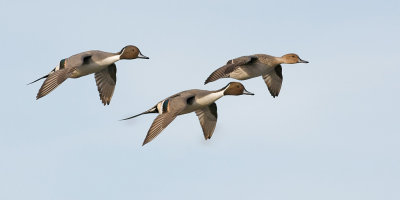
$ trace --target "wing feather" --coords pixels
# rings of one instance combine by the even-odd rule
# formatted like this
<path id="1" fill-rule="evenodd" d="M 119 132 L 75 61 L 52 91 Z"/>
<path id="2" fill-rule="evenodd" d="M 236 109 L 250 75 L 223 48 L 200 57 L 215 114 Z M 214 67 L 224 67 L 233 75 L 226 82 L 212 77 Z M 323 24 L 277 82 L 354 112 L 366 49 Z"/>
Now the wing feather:
<path id="1" fill-rule="evenodd" d="M 281 65 L 278 65 L 278 66 L 274 68 L 274 70 L 267 74 L 263 75 L 263 79 L 267 86 L 270 93 L 274 98 L 279 95 L 283 79 L 282 73 L 282 69 Z"/>
<path id="2" fill-rule="evenodd" d="M 172 113 L 166 112 L 168 113 L 159 114 L 153 122 L 149 130 L 143 143 L 143 145 L 147 144 L 160 134 L 176 117 L 177 115 Z"/>
<path id="3" fill-rule="evenodd" d="M 48 94 L 57 87 L 68 78 L 69 78 L 70 72 L 69 74 L 70 69 L 63 69 L 53 72 L 51 72 L 46 79 L 39 90 L 38 95 L 37 93 L 36 99 L 38 99 Z"/>
<path id="4" fill-rule="evenodd" d="M 206 79 L 205 84 L 212 82 L 221 78 L 228 78 L 230 77 L 230 73 L 234 71 L 239 67 L 244 65 L 248 65 L 254 62 L 258 59 L 256 56 L 244 56 L 228 61 L 227 64 L 221 67 L 216 70 Z"/>
<path id="5" fill-rule="evenodd" d="M 113 95 L 116 83 L 116 74 L 117 70 L 115 64 L 112 64 L 103 70 L 99 72 L 95 73 L 95 77 L 97 88 L 98 86 L 99 95 L 101 100 L 104 105 L 109 105 L 110 102 Z"/>
<path id="6" fill-rule="evenodd" d="M 173 95 L 172 97 L 163 101 L 161 101 L 163 110 L 162 114 L 158 115 L 153 122 L 149 130 L 143 143 L 143 145 L 147 144 L 160 134 L 179 114 L 183 111 L 186 106 L 186 99 L 183 97 L 179 95 Z M 168 102 L 165 104 L 163 103 Z"/>
<path id="7" fill-rule="evenodd" d="M 207 107 L 205 107 L 201 109 L 195 111 L 197 116 L 198 116 L 203 132 L 204 136 L 206 140 L 211 138 L 216 126 L 217 120 L 217 108 L 216 103 L 213 103 Z"/>

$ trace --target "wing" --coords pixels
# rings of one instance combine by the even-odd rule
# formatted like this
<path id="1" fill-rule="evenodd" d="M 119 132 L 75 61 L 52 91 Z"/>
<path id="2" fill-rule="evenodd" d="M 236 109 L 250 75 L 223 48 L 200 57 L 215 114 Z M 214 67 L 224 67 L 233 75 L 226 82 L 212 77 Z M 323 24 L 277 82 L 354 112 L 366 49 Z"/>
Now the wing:
<path id="1" fill-rule="evenodd" d="M 283 79 L 282 73 L 282 69 L 281 65 L 279 65 L 275 67 L 274 70 L 267 74 L 263 75 L 263 78 L 267 86 L 270 93 L 274 98 L 279 95 Z"/>
<path id="2" fill-rule="evenodd" d="M 149 130 L 143 143 L 143 145 L 147 144 L 148 143 L 154 139 L 154 138 L 160 134 L 162 130 L 166 128 L 176 117 L 177 116 L 176 114 L 168 113 L 165 113 L 158 115 L 154 121 L 153 122 Z"/>
<path id="3" fill-rule="evenodd" d="M 160 134 L 162 130 L 163 130 L 178 116 L 181 111 L 183 111 L 186 105 L 186 100 L 178 95 L 178 96 L 168 99 L 165 100 L 161 102 L 163 112 L 159 115 L 156 118 L 153 122 L 149 130 L 143 143 L 143 145 L 147 144 Z"/>
<path id="4" fill-rule="evenodd" d="M 215 103 L 213 103 L 207 107 L 200 109 L 195 111 L 197 116 L 198 116 L 203 132 L 204 136 L 206 140 L 211 138 L 216 126 L 217 120 L 217 107 Z"/>
<path id="5" fill-rule="evenodd" d="M 240 66 L 252 64 L 254 62 L 258 59 L 256 56 L 244 56 L 228 61 L 227 64 L 214 71 L 210 76 L 206 79 L 205 84 L 212 82 L 221 78 L 227 78 L 231 75 L 228 75 L 235 70 Z"/>
<path id="6" fill-rule="evenodd" d="M 115 64 L 112 64 L 103 70 L 99 72 L 95 73 L 95 78 L 99 93 L 100 98 L 102 101 L 104 105 L 109 105 L 110 102 L 115 88 L 116 82 L 116 74 L 117 70 Z"/>
<path id="7" fill-rule="evenodd" d="M 39 90 L 38 95 L 37 93 L 36 99 L 38 99 L 48 94 L 57 87 L 68 78 L 69 78 L 70 74 L 70 72 L 74 70 L 75 68 L 71 69 L 64 69 L 53 72 L 52 72 L 49 74 Z"/>

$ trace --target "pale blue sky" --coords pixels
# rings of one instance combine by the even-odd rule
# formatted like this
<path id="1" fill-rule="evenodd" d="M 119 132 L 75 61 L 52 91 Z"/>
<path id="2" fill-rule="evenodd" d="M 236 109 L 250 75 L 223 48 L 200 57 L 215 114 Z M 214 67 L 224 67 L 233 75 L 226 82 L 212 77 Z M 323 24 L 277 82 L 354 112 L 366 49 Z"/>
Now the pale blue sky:
<path id="1" fill-rule="evenodd" d="M 336 200 L 373 199 L 400 200 L 400 133 L 399 116 L 400 88 L 398 59 L 400 55 L 400 1 L 199 1 L 195 2 L 179 1 L 154 2 L 150 1 L 4 1 L 0 2 L 1 49 L 3 75 L 1 80 L 2 102 L 0 144 L 0 199 L 4 200 L 171 199 L 272 199 Z M 231 58 L 257 53 L 264 53 L 277 56 L 294 52 L 310 64 L 283 65 L 284 82 L 279 98 L 272 98 L 260 77 L 242 82 L 255 96 L 224 97 L 217 102 L 219 115 L 217 127 L 211 140 L 204 141 L 201 128 L 195 114 L 180 116 L 152 142 L 142 148 L 141 144 L 156 115 L 146 115 L 123 123 L 117 120 L 146 110 L 165 97 L 180 91 L 194 88 L 214 90 L 226 85 L 231 79 L 223 79 L 204 86 L 203 82 L 211 72 Z M 137 45 L 150 60 L 118 61 L 117 86 L 110 106 L 104 107 L 99 99 L 93 75 L 74 80 L 68 80 L 46 97 L 36 101 L 35 96 L 42 82 L 27 86 L 27 83 L 48 73 L 61 59 L 82 51 L 94 49 L 116 52 L 128 44 Z"/>

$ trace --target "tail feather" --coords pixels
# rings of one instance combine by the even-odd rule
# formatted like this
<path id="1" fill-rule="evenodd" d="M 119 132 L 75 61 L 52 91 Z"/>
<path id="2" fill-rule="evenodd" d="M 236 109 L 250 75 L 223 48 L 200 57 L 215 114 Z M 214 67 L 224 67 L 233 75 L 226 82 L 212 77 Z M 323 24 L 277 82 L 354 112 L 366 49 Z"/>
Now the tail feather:
<path id="1" fill-rule="evenodd" d="M 60 70 L 60 67 L 58 66 L 56 67 L 48 74 L 32 82 L 27 84 L 28 85 L 29 85 L 36 82 L 40 80 L 48 77 L 48 76 L 56 71 Z"/>
<path id="2" fill-rule="evenodd" d="M 27 84 L 28 85 L 29 85 L 36 82 L 40 80 L 48 77 L 50 75 L 46 75 L 34 81 Z"/>
<path id="3" fill-rule="evenodd" d="M 155 106 L 150 109 L 146 111 L 136 115 L 126 118 L 119 120 L 121 121 L 131 119 L 139 116 L 145 114 L 154 113 L 158 113 L 158 111 L 157 106 Z"/>

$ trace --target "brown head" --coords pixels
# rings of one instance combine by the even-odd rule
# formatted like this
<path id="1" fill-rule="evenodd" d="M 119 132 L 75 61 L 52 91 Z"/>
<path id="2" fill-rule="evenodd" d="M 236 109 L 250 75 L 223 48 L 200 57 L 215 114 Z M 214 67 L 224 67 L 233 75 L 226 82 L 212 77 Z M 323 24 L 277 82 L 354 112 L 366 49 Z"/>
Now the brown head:
<path id="1" fill-rule="evenodd" d="M 304 63 L 308 63 L 310 62 L 300 59 L 298 55 L 293 53 L 289 53 L 291 54 L 287 54 L 281 57 L 283 63 L 287 64 Z"/>
<path id="2" fill-rule="evenodd" d="M 231 82 L 223 89 L 224 91 L 224 95 L 254 95 L 254 94 L 246 90 L 244 86 L 241 83 L 237 82 Z"/>
<path id="3" fill-rule="evenodd" d="M 135 58 L 149 59 L 149 57 L 142 55 L 140 51 L 137 47 L 132 45 L 129 45 L 125 47 L 119 52 L 120 55 L 120 59 L 137 59 Z"/>

